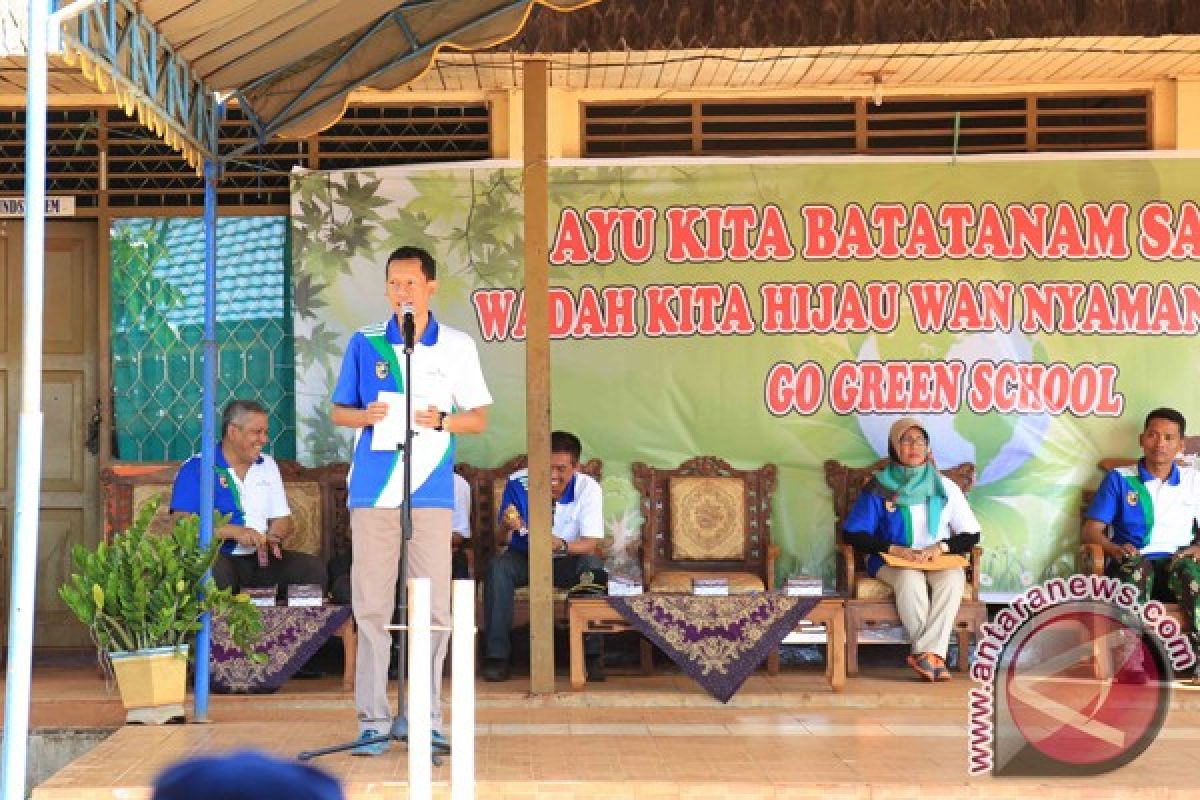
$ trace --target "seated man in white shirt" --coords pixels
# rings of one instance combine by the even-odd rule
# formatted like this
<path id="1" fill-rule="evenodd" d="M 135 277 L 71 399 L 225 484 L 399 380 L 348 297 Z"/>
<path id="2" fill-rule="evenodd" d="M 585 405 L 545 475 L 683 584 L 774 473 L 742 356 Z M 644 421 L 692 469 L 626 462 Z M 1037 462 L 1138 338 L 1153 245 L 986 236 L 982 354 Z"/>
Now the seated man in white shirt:
<path id="1" fill-rule="evenodd" d="M 1174 462 L 1183 449 L 1186 421 L 1181 413 L 1171 408 L 1158 408 L 1147 414 L 1139 441 L 1144 455 L 1136 464 L 1111 470 L 1104 478 L 1088 508 L 1082 532 L 1082 542 L 1101 546 L 1105 556 L 1105 573 L 1137 587 L 1141 604 L 1153 600 L 1179 603 L 1189 623 L 1194 648 L 1200 644 L 1195 632 L 1200 600 L 1200 547 L 1197 543 L 1196 526 L 1200 518 L 1200 476 L 1194 468 L 1181 468 Z M 1128 682 L 1145 683 L 1146 677 L 1139 663 L 1128 664 L 1118 678 Z"/>
<path id="2" fill-rule="evenodd" d="M 214 536 L 222 540 L 218 559 L 213 568 L 213 577 L 218 587 L 239 591 L 247 587 L 278 586 L 277 599 L 282 606 L 287 603 L 287 586 L 291 584 L 325 584 L 325 567 L 316 556 L 283 548 L 292 528 L 291 514 L 278 465 L 271 456 L 262 452 L 268 438 L 268 416 L 261 404 L 246 400 L 233 400 L 222 412 L 222 436 L 215 453 L 214 508 L 218 513 L 229 516 L 229 522 L 215 529 Z M 200 514 L 201 456 L 195 455 L 181 465 L 173 486 L 170 508 L 173 513 Z"/>
<path id="3" fill-rule="evenodd" d="M 583 572 L 602 569 L 601 546 L 604 536 L 601 486 L 590 476 L 578 470 L 582 446 L 578 437 L 564 431 L 554 431 L 551 437 L 551 491 L 554 502 L 552 527 L 553 583 L 556 588 L 569 588 L 578 584 Z M 505 681 L 511 676 L 509 660 L 511 653 L 510 633 L 516 588 L 528 585 L 528 470 L 522 469 L 510 475 L 500 506 L 500 537 L 497 545 L 509 548 L 492 559 L 488 566 L 484 590 L 485 662 L 480 675 L 487 681 Z M 600 635 L 585 637 L 585 652 L 588 680 L 601 682 L 605 677 Z"/>

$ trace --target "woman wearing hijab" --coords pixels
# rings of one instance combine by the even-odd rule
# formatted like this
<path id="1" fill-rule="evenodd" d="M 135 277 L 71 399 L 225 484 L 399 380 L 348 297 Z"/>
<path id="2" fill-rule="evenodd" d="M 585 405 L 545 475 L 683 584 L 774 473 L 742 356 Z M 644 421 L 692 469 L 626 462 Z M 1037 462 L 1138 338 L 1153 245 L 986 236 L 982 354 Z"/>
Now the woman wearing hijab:
<path id="1" fill-rule="evenodd" d="M 917 418 L 905 417 L 894 423 L 889 432 L 889 463 L 876 474 L 857 500 L 843 525 L 845 541 L 867 556 L 866 563 L 868 573 L 892 586 L 899 615 L 913 648 L 907 663 L 927 681 L 951 680 L 945 662 L 949 639 L 966 584 L 964 568 L 928 569 L 919 568 L 943 554 L 967 554 L 978 543 L 980 527 L 960 488 L 939 473 L 931 456 L 928 434 Z M 914 566 L 887 566 L 881 556 L 885 553 Z"/>

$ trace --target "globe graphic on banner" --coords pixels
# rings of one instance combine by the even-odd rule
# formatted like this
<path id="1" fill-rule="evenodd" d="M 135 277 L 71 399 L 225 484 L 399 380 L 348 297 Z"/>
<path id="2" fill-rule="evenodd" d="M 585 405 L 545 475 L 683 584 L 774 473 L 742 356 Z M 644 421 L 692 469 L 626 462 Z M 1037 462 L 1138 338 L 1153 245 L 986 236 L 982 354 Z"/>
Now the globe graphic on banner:
<path id="1" fill-rule="evenodd" d="M 976 462 L 978 473 L 977 485 L 984 485 L 1002 479 L 1019 469 L 1040 447 L 1050 422 L 1049 414 L 1015 415 L 1011 433 L 985 465 L 977 462 L 975 444 L 963 436 L 956 424 L 957 417 L 972 413 L 964 402 L 957 413 L 917 414 L 859 414 L 857 420 L 864 437 L 877 454 L 885 458 L 888 451 L 888 434 L 892 423 L 904 416 L 915 416 L 920 420 L 930 436 L 934 458 L 939 465 L 946 467 L 966 462 Z M 963 335 L 940 356 L 941 361 L 961 361 L 964 365 L 964 381 L 977 361 L 1010 361 L 1027 362 L 1032 360 L 1033 342 L 1021 333 L 993 332 Z M 876 335 L 869 335 L 857 355 L 857 361 L 883 361 Z M 938 358 L 930 354 L 922 353 L 920 359 Z"/>

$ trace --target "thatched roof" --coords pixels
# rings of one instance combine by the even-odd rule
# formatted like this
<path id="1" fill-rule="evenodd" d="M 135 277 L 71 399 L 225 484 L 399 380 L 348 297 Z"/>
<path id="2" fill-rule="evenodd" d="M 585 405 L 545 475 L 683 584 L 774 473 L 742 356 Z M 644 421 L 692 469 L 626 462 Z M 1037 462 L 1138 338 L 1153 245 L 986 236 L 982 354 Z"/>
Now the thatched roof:
<path id="1" fill-rule="evenodd" d="M 1200 32 L 1200 3 L 1195 0 L 602 0 L 597 4 L 566 15 L 536 7 L 523 33 L 499 49 L 528 53 L 664 50 L 683 48 L 748 48 L 962 41 L 1070 36 L 1151 36 Z"/>

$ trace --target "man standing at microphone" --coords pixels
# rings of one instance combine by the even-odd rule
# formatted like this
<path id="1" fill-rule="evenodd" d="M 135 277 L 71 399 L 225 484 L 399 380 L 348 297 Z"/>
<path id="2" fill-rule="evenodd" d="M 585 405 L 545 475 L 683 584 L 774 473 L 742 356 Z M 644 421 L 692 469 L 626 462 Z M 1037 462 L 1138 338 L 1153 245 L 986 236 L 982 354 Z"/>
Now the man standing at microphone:
<path id="1" fill-rule="evenodd" d="M 332 398 L 332 423 L 356 429 L 354 451 L 348 480 L 353 552 L 351 573 L 352 603 L 360 634 L 354 696 L 361 740 L 388 734 L 393 717 L 387 695 L 387 673 L 391 638 L 385 627 L 392 619 L 398 574 L 404 482 L 402 454 L 393 447 L 373 447 L 374 427 L 386 417 L 404 413 L 404 392 L 413 393 L 412 500 L 413 532 L 408 551 L 409 576 L 430 579 L 432 607 L 432 712 L 433 744 L 442 746 L 440 690 L 451 621 L 451 520 L 454 501 L 453 468 L 456 435 L 484 432 L 491 398 L 482 373 L 475 343 L 467 334 L 439 323 L 428 305 L 437 288 L 436 265 L 430 253 L 415 247 L 400 247 L 389 256 L 386 266 L 386 295 L 393 312 L 386 321 L 364 327 L 351 337 Z M 388 750 L 388 741 L 360 745 L 352 751 L 356 755 L 380 755 Z M 402 373 L 406 341 L 412 352 L 412 379 Z"/>

